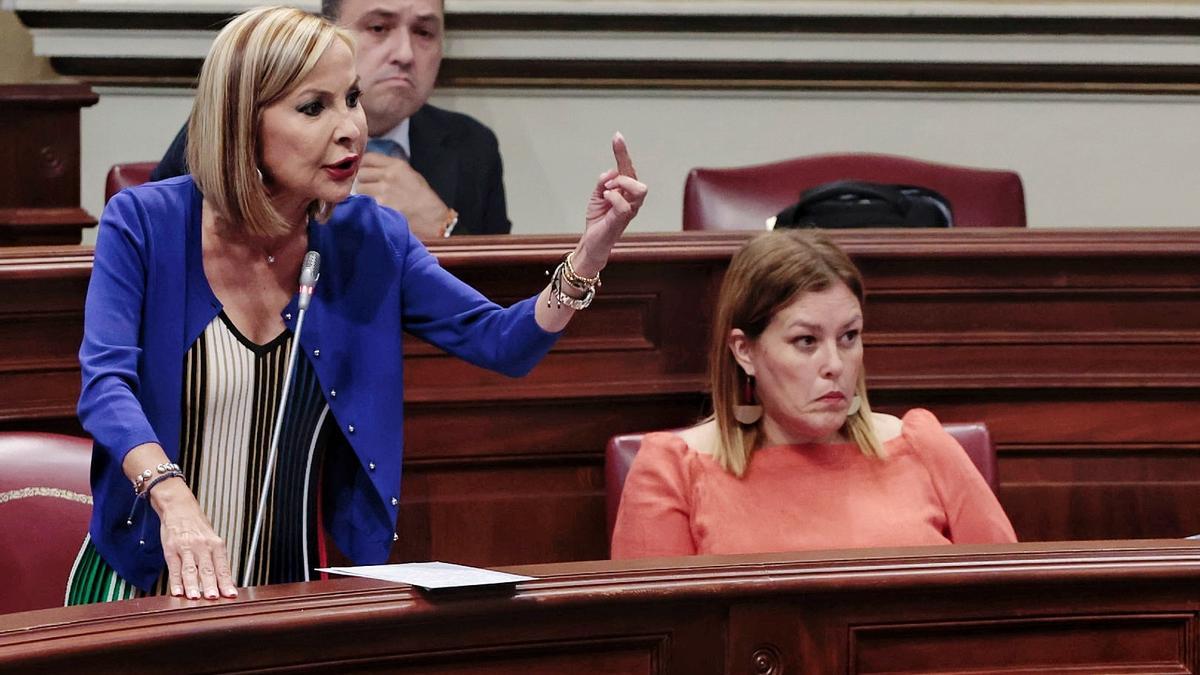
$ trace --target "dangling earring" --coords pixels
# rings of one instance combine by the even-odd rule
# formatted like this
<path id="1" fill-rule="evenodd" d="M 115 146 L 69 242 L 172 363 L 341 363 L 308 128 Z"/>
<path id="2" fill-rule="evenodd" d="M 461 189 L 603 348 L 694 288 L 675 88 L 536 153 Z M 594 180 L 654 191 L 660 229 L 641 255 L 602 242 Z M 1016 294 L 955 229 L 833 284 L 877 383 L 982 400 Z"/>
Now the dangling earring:
<path id="1" fill-rule="evenodd" d="M 861 408 L 862 403 L 862 399 L 859 395 L 855 395 L 852 399 L 849 406 L 848 410 L 847 415 L 850 416 L 857 414 Z"/>
<path id="2" fill-rule="evenodd" d="M 754 380 L 752 376 L 747 375 L 743 381 L 742 394 L 742 403 L 734 406 L 734 416 L 737 421 L 744 425 L 751 425 L 757 423 L 760 419 L 763 413 L 762 406 L 757 403 L 755 395 Z"/>

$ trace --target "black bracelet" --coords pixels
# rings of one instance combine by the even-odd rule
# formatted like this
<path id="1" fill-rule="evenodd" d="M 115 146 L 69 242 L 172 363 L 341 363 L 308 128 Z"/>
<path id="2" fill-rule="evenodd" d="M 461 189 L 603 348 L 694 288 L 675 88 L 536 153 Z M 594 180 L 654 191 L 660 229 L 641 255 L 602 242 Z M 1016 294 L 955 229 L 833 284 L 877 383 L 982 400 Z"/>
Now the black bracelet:
<path id="1" fill-rule="evenodd" d="M 156 467 L 146 469 L 136 476 L 132 481 L 135 493 L 140 494 L 144 489 L 145 484 L 156 472 L 160 475 L 172 471 L 179 471 L 181 470 L 178 464 L 171 462 L 159 463 Z"/>
<path id="2" fill-rule="evenodd" d="M 184 479 L 184 475 L 182 471 L 178 470 L 170 470 L 152 479 L 137 496 L 140 499 L 148 499 L 150 491 L 158 484 L 170 478 L 179 478 Z"/>

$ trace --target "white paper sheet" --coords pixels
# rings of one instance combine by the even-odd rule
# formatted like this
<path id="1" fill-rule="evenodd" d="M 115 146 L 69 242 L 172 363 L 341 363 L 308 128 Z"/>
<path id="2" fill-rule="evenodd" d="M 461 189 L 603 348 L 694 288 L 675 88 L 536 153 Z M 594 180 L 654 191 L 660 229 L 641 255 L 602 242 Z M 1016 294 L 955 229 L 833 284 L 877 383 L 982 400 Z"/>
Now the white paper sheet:
<path id="1" fill-rule="evenodd" d="M 408 584 L 425 589 L 434 590 L 508 584 L 531 580 L 535 577 L 510 574 L 479 568 L 441 562 L 427 562 L 385 565 L 319 568 L 319 570 L 335 574 L 361 577 Z"/>

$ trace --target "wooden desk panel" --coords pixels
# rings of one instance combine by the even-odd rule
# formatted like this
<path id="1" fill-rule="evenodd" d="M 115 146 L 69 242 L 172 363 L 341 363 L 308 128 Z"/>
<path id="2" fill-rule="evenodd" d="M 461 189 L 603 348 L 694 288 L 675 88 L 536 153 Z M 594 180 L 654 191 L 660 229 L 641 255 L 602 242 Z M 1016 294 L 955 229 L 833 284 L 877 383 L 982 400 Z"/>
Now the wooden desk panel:
<path id="1" fill-rule="evenodd" d="M 929 407 L 945 421 L 985 420 L 999 446 L 1000 497 L 1022 540 L 1179 536 L 1200 532 L 1200 320 L 1200 231 L 1003 230 L 841 232 L 833 235 L 862 267 L 867 280 L 867 367 L 874 406 L 896 414 L 915 406 Z M 619 244 L 594 307 L 580 314 L 547 359 L 526 378 L 514 380 L 469 366 L 406 337 L 406 465 L 400 541 L 394 559 L 448 559 L 477 565 L 591 559 L 605 554 L 602 449 L 610 434 L 684 425 L 704 414 L 704 372 L 712 303 L 728 259 L 747 236 L 744 232 L 631 235 Z M 0 428 L 71 429 L 78 388 L 77 350 L 90 249 L 0 249 Z M 543 236 L 452 239 L 431 248 L 446 267 L 499 301 L 517 300 L 537 289 L 572 238 Z"/>
<path id="2" fill-rule="evenodd" d="M 308 673 L 577 673 L 687 675 L 801 673 L 978 673 L 1053 672 L 1192 673 L 1200 671 L 1200 544 L 1193 542 L 1129 542 L 889 549 L 525 566 L 508 570 L 538 577 L 509 591 L 425 595 L 406 586 L 356 579 L 245 589 L 239 600 L 207 602 L 162 598 L 0 616 L 0 672 L 57 673 L 86 668 L 89 673 L 159 673 L 303 672 Z"/>

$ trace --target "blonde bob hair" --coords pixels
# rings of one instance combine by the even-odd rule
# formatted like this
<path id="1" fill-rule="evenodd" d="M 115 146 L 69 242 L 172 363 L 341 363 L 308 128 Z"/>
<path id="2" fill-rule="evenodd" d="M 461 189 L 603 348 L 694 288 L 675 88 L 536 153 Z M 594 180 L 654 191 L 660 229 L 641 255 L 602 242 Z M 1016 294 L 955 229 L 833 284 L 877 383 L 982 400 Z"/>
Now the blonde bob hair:
<path id="1" fill-rule="evenodd" d="M 236 17 L 218 33 L 201 70 L 188 129 L 187 163 L 200 192 L 230 227 L 252 237 L 275 238 L 293 230 L 271 203 L 265 182 L 271 179 L 260 172 L 262 152 L 259 135 L 263 110 L 292 91 L 313 69 L 333 40 L 340 40 L 355 51 L 354 37 L 322 17 L 291 7 L 275 6 L 252 9 Z M 332 214 L 331 205 L 316 200 L 309 208 L 309 216 L 322 221 Z"/>
<path id="2" fill-rule="evenodd" d="M 721 286 L 714 322 L 709 362 L 709 376 L 718 435 L 715 458 L 722 467 L 739 477 L 743 475 L 753 454 L 762 444 L 761 421 L 748 425 L 741 424 L 734 418 L 734 407 L 739 404 L 740 393 L 747 376 L 732 355 L 728 342 L 732 329 L 741 329 L 751 341 L 759 338 L 777 312 L 805 293 L 822 291 L 844 283 L 862 304 L 864 300 L 864 289 L 860 273 L 848 256 L 823 233 L 812 229 L 788 229 L 770 232 L 754 238 L 734 255 Z M 862 405 L 855 414 L 848 416 L 842 430 L 867 456 L 883 457 L 883 450 L 871 424 L 871 411 L 867 398 L 864 373 L 861 368 L 855 391 Z"/>

